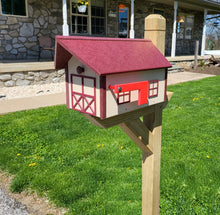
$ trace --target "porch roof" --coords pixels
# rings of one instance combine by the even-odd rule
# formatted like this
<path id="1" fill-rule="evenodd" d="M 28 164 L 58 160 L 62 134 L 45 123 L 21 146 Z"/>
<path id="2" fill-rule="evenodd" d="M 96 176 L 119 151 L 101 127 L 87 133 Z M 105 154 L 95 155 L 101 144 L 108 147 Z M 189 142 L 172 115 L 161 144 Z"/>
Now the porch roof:
<path id="1" fill-rule="evenodd" d="M 67 36 L 56 36 L 55 63 L 55 69 L 61 69 L 65 67 L 72 56 L 76 58 L 93 71 L 99 75 L 104 75 L 118 73 L 137 71 L 171 67 L 171 64 L 167 60 L 153 44 L 150 40 L 138 39 L 130 39 L 108 38 L 85 37 Z"/>
<path id="2" fill-rule="evenodd" d="M 198 11 L 204 11 L 204 9 L 208 9 L 208 12 L 211 14 L 216 14 L 220 13 L 220 0 L 180 0 L 182 1 L 178 1 L 179 7 L 186 8 L 186 9 L 190 9 Z M 162 3 L 173 6 L 174 5 L 174 1 L 177 1 L 175 0 L 167 0 Z M 153 0 L 151 1 L 161 3 L 161 0 Z"/>

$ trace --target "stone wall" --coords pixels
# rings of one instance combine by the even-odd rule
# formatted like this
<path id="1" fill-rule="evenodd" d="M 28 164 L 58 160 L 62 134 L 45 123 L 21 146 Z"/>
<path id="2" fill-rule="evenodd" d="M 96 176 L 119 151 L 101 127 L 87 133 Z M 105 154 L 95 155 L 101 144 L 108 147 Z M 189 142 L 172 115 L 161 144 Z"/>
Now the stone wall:
<path id="1" fill-rule="evenodd" d="M 23 86 L 30 85 L 43 84 L 54 83 L 63 82 L 65 79 L 65 70 L 57 70 L 59 71 L 53 70 L 45 70 L 43 71 L 31 71 L 21 72 L 1 73 L 0 76 L 0 87 L 4 87 Z"/>
<path id="2" fill-rule="evenodd" d="M 55 35 L 62 34 L 62 1 L 58 1 L 46 0 L 42 1 L 34 0 L 28 0 L 28 6 L 27 17 L 17 16 L 10 16 L 0 15 L 0 60 L 12 60 L 23 59 L 38 60 L 39 47 L 38 36 L 50 36 L 53 40 L 53 44 Z M 42 51 L 40 57 L 46 59 L 51 59 L 51 51 Z"/>
<path id="3" fill-rule="evenodd" d="M 43 1 L 33 0 L 28 0 L 28 16 L 26 17 L 0 15 L 0 60 L 16 60 L 23 59 L 36 60 L 38 59 L 39 47 L 38 36 L 50 36 L 54 41 L 55 35 L 62 35 L 62 1 L 57 1 L 47 0 Z M 166 19 L 167 28 L 166 33 L 166 44 L 165 55 L 167 56 L 171 55 L 172 34 L 173 28 L 173 17 L 174 11 L 173 6 L 157 3 L 147 0 L 135 0 L 135 18 L 135 38 L 144 38 L 144 21 L 146 17 L 154 12 L 154 9 L 158 9 L 164 11 L 164 16 Z M 181 40 L 177 39 L 176 55 L 190 55 L 194 54 L 195 41 L 199 40 L 201 45 L 203 14 L 204 13 L 180 9 L 179 7 L 178 12 L 184 12 L 190 14 L 194 14 L 195 20 L 192 39 L 190 40 Z M 119 0 L 107 0 L 107 7 L 106 16 L 107 20 L 106 33 L 106 37 L 118 37 L 118 5 L 123 2 Z M 43 59 L 51 59 L 51 51 L 42 51 L 40 58 Z M 68 9 L 68 23 L 70 26 L 69 0 L 67 1 Z M 123 0 L 124 4 L 130 5 L 130 0 Z"/>
<path id="4" fill-rule="evenodd" d="M 118 37 L 118 0 L 110 0 L 112 1 L 107 1 L 107 24 L 108 22 L 107 27 L 107 36 L 110 37 Z"/>

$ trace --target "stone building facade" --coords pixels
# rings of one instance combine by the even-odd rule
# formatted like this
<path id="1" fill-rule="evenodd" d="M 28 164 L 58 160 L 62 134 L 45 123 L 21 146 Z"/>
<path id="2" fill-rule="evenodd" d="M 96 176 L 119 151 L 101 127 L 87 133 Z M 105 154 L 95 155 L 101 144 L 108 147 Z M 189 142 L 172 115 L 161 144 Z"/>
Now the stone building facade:
<path id="1" fill-rule="evenodd" d="M 51 36 L 54 45 L 54 39 L 56 35 L 62 35 L 63 14 L 62 13 L 62 1 L 57 1 L 47 0 L 43 1 L 31 0 L 27 0 L 27 16 L 22 16 L 0 15 L 0 60 L 38 60 L 39 52 L 39 43 L 38 36 Z M 167 27 L 166 34 L 166 42 L 165 55 L 168 56 L 171 54 L 171 48 L 173 25 L 173 17 L 174 11 L 173 6 L 169 6 L 165 4 L 147 0 L 135 0 L 134 11 L 134 22 L 135 38 L 144 38 L 144 18 L 153 13 L 162 12 L 166 20 Z M 190 39 L 177 39 L 176 50 L 176 55 L 190 55 L 194 54 L 195 41 L 199 40 L 201 45 L 203 22 L 203 12 L 180 8 L 178 8 L 178 13 L 192 14 L 194 18 L 193 23 L 193 28 Z M 119 14 L 118 7 L 121 2 L 129 7 L 130 7 L 130 0 L 118 1 L 120 0 L 105 0 L 105 34 L 100 36 L 113 37 L 118 37 L 118 29 L 119 23 L 118 18 Z M 51 52 L 45 50 L 40 53 L 40 59 L 51 59 Z M 70 0 L 68 0 L 68 24 L 71 25 L 71 15 Z M 74 35 L 70 31 L 70 35 Z"/>
<path id="2" fill-rule="evenodd" d="M 21 59 L 34 60 L 38 59 L 39 49 L 39 44 L 38 37 L 41 36 L 48 35 L 52 38 L 54 42 L 55 35 L 59 35 L 62 34 L 62 1 L 56 1 L 48 0 L 42 1 L 32 0 L 28 0 L 27 11 L 27 16 L 25 17 L 20 16 L 0 15 L 0 60 L 14 60 Z M 41 54 L 41 58 L 51 58 L 51 51 L 43 51 Z"/>

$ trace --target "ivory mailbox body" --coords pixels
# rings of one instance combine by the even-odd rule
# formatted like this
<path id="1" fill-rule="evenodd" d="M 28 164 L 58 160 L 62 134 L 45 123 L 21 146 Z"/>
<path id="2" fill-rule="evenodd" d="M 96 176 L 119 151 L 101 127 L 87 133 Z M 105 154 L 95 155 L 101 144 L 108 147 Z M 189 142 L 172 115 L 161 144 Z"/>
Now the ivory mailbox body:
<path id="1" fill-rule="evenodd" d="M 65 68 L 66 72 L 66 97 L 67 107 L 72 109 L 104 119 L 148 106 L 166 101 L 167 75 L 167 68 L 172 66 L 153 44 L 150 40 L 136 39 L 102 38 L 65 36 L 57 36 L 56 39 L 55 69 L 61 69 Z"/>

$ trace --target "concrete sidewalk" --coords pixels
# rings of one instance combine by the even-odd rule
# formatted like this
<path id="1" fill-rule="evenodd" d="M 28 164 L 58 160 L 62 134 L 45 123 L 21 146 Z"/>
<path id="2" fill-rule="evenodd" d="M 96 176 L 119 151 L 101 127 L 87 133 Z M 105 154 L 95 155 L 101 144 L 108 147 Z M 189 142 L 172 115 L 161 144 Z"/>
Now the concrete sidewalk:
<path id="1" fill-rule="evenodd" d="M 184 72 L 177 72 L 175 73 L 168 73 L 168 85 L 172 85 L 176 84 L 190 81 L 194 81 L 209 77 L 212 77 L 216 75 L 204 74 L 200 73 Z"/>
<path id="2" fill-rule="evenodd" d="M 20 111 L 25 110 L 36 109 L 42 107 L 52 106 L 65 104 L 66 100 L 65 102 L 66 97 L 65 92 L 60 93 L 47 95 L 36 96 L 32 97 L 20 98 L 5 100 L 0 101 L 0 114 L 6 114 L 12 112 Z M 172 85 L 184 82 L 191 81 L 199 80 L 207 77 L 211 77 L 215 75 L 202 74 L 200 73 L 182 72 L 178 72 L 176 73 L 168 73 L 168 85 Z"/>
<path id="3" fill-rule="evenodd" d="M 0 101 L 0 114 L 4 114 L 8 113 L 13 112 L 24 110 L 36 109 L 42 107 L 52 106 L 65 104 L 66 96 L 64 91 L 63 93 L 46 95 L 30 97 L 20 98 L 6 100 Z"/>

